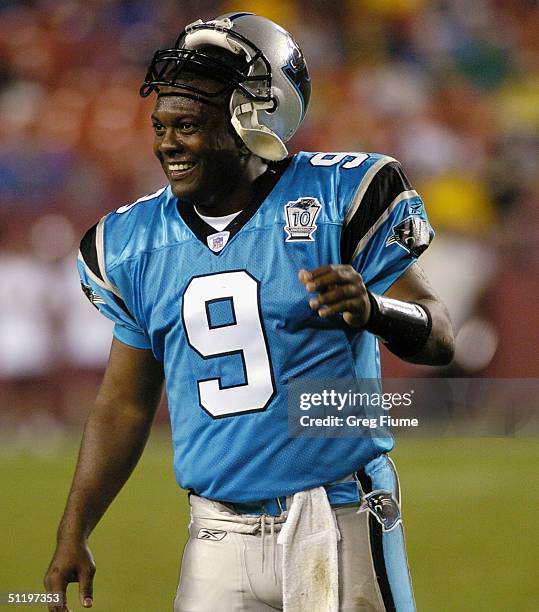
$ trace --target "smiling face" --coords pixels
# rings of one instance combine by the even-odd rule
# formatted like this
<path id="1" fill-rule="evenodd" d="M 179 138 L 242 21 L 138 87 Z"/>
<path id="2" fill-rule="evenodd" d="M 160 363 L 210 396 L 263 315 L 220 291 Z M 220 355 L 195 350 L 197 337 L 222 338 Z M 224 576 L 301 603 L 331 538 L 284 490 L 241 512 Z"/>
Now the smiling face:
<path id="1" fill-rule="evenodd" d="M 197 100 L 177 89 L 162 89 L 157 99 L 152 120 L 155 135 L 153 149 L 162 166 L 171 186 L 173 194 L 178 198 L 191 201 L 206 209 L 213 209 L 235 189 L 241 179 L 243 164 L 241 144 L 230 123 L 230 117 L 225 96 L 207 101 Z"/>

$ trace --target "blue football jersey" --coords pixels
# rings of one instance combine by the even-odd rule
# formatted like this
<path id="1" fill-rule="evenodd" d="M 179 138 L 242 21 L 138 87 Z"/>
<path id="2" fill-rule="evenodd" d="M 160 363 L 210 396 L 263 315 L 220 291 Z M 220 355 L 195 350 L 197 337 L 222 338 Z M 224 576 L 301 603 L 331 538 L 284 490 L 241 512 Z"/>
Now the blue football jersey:
<path id="1" fill-rule="evenodd" d="M 397 161 L 385 155 L 361 153 L 300 153 L 270 167 L 275 177 L 263 194 L 219 233 L 203 221 L 190 203 L 178 201 L 168 186 L 106 216 L 83 237 L 78 265 L 83 289 L 94 305 L 115 322 L 114 337 L 129 346 L 150 350 L 164 366 L 173 440 L 175 475 L 180 486 L 217 501 L 247 502 L 284 495 L 333 482 L 358 469 L 393 446 L 391 438 L 290 438 L 288 434 L 288 383 L 291 379 L 352 378 L 380 378 L 378 340 L 370 333 L 351 330 L 340 317 L 321 319 L 309 306 L 309 295 L 298 279 L 298 271 L 338 262 L 350 263 L 360 272 L 369 290 L 383 294 L 428 245 L 432 236 L 423 205 Z"/>

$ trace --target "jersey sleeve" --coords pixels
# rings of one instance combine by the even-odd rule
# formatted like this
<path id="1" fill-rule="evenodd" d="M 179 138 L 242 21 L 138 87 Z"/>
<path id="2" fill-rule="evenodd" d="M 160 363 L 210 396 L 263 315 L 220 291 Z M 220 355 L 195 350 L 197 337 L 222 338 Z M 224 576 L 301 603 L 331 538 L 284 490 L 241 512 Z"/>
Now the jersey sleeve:
<path id="1" fill-rule="evenodd" d="M 423 202 L 411 184 L 398 161 L 388 158 L 390 160 L 379 168 L 367 185 L 361 183 L 346 213 L 341 240 L 341 257 L 343 262 L 350 263 L 361 274 L 366 286 L 373 292 L 383 294 L 428 247 L 434 235 L 428 220 Z"/>
<path id="2" fill-rule="evenodd" d="M 83 292 L 94 306 L 105 316 L 113 321 L 114 325 L 113 336 L 125 344 L 140 349 L 149 349 L 151 346 L 149 338 L 144 329 L 135 320 L 118 289 L 111 281 L 106 271 L 104 247 L 104 217 L 99 223 L 89 229 L 81 241 L 77 264 Z"/>

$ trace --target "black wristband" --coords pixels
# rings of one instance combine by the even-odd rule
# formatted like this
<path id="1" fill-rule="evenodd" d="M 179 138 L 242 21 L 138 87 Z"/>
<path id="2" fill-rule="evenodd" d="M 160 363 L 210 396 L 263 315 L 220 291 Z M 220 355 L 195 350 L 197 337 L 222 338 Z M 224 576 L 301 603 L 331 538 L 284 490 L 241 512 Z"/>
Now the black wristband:
<path id="1" fill-rule="evenodd" d="M 370 317 L 364 329 L 378 336 L 386 345 L 389 350 L 400 357 L 411 357 L 418 353 L 425 345 L 432 330 L 432 319 L 428 308 L 423 305 L 396 300 L 372 293 L 368 291 L 371 309 Z"/>

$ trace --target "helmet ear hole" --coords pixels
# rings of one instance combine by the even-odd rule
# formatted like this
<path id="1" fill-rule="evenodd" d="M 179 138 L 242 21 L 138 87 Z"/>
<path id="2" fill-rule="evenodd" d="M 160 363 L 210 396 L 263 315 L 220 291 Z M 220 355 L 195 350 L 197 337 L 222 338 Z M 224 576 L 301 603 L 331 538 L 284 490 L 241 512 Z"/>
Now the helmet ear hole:
<path id="1" fill-rule="evenodd" d="M 258 102 L 237 105 L 232 112 L 231 121 L 233 127 L 243 142 L 251 152 L 263 159 L 273 161 L 277 161 L 285 158 L 288 152 L 284 143 L 278 135 L 269 128 L 259 122 L 258 112 L 268 110 L 272 104 L 269 102 L 262 103 Z"/>

